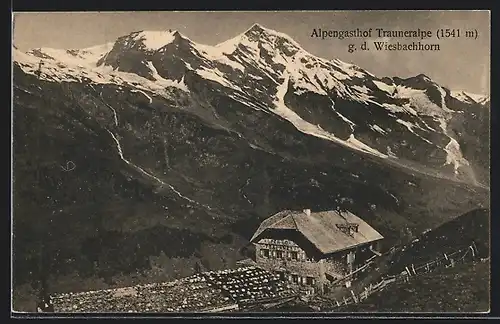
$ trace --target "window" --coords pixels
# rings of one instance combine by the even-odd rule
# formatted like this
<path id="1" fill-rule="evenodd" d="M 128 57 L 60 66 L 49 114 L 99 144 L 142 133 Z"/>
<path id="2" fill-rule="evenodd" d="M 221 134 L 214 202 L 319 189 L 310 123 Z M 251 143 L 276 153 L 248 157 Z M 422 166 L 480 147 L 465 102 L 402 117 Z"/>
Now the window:
<path id="1" fill-rule="evenodd" d="M 261 249 L 261 256 L 268 258 L 269 258 L 269 250 L 267 249 Z"/>
<path id="2" fill-rule="evenodd" d="M 294 283 L 298 283 L 298 275 L 292 275 L 292 282 Z"/>
<path id="3" fill-rule="evenodd" d="M 352 236 L 353 234 L 358 232 L 359 224 L 353 223 L 343 223 L 341 224 L 336 224 L 337 228 L 342 232 L 347 235 L 348 235 Z"/>
<path id="4" fill-rule="evenodd" d="M 307 277 L 306 280 L 306 284 L 309 285 L 314 285 L 314 278 L 312 277 Z"/>
<path id="5" fill-rule="evenodd" d="M 276 251 L 276 257 L 281 259 L 282 257 L 283 259 L 283 251 Z"/>
<path id="6" fill-rule="evenodd" d="M 293 250 L 290 254 L 292 260 L 297 260 L 298 258 L 298 253 L 294 251 Z"/>

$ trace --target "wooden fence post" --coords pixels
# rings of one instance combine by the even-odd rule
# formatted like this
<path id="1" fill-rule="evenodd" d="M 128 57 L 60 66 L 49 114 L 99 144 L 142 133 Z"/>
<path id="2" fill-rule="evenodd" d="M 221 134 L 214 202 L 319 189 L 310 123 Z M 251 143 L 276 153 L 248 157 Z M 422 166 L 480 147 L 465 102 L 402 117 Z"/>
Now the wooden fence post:
<path id="1" fill-rule="evenodd" d="M 414 265 L 413 263 L 412 266 L 411 266 L 414 274 L 417 275 L 416 272 Z"/>
<path id="2" fill-rule="evenodd" d="M 354 290 L 349 291 L 351 292 L 353 300 L 355 303 L 358 303 L 358 300 L 356 296 L 353 291 Z"/>
<path id="3" fill-rule="evenodd" d="M 344 295 L 343 300 L 345 305 L 348 305 L 347 301 Z"/>
<path id="4" fill-rule="evenodd" d="M 473 258 L 475 258 L 475 252 L 473 247 L 472 246 L 471 244 L 470 249 L 471 249 Z"/>
<path id="5" fill-rule="evenodd" d="M 476 253 L 478 252 L 477 245 L 476 247 L 474 240 L 472 243 L 473 248 Z M 475 257 L 475 254 L 474 255 Z"/>
<path id="6" fill-rule="evenodd" d="M 406 266 L 405 268 L 409 276 L 411 276 L 411 273 L 408 267 Z"/>
<path id="7" fill-rule="evenodd" d="M 470 250 L 471 249 L 467 249 L 466 252 L 462 258 L 462 263 L 465 263 L 465 257 L 469 254 Z"/>

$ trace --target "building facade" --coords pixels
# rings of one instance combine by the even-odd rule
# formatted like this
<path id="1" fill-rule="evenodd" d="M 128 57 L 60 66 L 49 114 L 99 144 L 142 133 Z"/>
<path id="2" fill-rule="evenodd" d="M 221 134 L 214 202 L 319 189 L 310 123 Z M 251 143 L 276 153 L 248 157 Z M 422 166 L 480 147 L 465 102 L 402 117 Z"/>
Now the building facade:
<path id="1" fill-rule="evenodd" d="M 298 285 L 313 288 L 317 291 L 322 292 L 328 284 L 347 275 L 367 259 L 378 253 L 379 245 L 383 237 L 379 233 L 358 217 L 349 212 L 327 211 L 313 213 L 309 210 L 299 211 L 282 211 L 265 220 L 258 229 L 251 240 L 255 247 L 256 254 L 255 261 L 262 268 L 279 273 L 282 278 Z"/>

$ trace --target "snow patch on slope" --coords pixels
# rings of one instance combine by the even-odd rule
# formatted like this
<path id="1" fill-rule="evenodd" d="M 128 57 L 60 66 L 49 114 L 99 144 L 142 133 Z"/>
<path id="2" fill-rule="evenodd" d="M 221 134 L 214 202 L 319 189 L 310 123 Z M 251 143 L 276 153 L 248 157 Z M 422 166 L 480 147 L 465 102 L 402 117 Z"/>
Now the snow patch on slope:
<path id="1" fill-rule="evenodd" d="M 378 88 L 383 91 L 388 93 L 388 94 L 392 95 L 395 89 L 395 86 L 393 85 L 389 85 L 383 82 L 375 80 L 372 80 L 372 81 L 377 87 Z"/>
<path id="2" fill-rule="evenodd" d="M 180 81 L 175 81 L 166 79 L 161 76 L 156 69 L 151 61 L 147 61 L 146 63 L 147 67 L 151 70 L 152 76 L 156 81 L 157 84 L 166 87 L 174 86 L 185 91 L 185 92 L 189 92 L 189 88 L 187 86 L 184 81 L 184 77 L 182 77 Z"/>
<path id="3" fill-rule="evenodd" d="M 262 77 L 251 74 L 248 74 L 246 75 L 253 79 L 257 80 L 261 80 L 263 79 Z"/>
<path id="4" fill-rule="evenodd" d="M 396 88 L 395 98 L 399 98 L 408 99 L 412 108 L 416 110 L 418 114 L 430 116 L 441 117 L 445 118 L 451 111 L 442 103 L 442 107 L 440 107 L 431 101 L 424 90 L 420 90 L 399 85 Z M 440 99 L 444 100 L 444 96 Z"/>
<path id="5" fill-rule="evenodd" d="M 242 89 L 238 86 L 232 83 L 225 78 L 223 73 L 219 70 L 216 68 L 208 70 L 209 69 L 202 68 L 202 69 L 195 70 L 197 74 L 204 78 L 218 83 L 224 86 L 225 87 L 230 88 L 237 91 L 242 91 Z"/>
<path id="6" fill-rule="evenodd" d="M 383 135 L 386 135 L 387 133 L 388 132 L 384 130 L 384 129 L 379 126 L 375 124 L 371 125 L 368 126 L 373 130 L 378 132 Z"/>
<path id="7" fill-rule="evenodd" d="M 334 65 L 338 67 L 348 75 L 351 77 L 363 78 L 367 75 L 359 70 L 359 66 L 358 68 L 356 65 L 345 62 L 342 61 L 338 59 L 331 60 Z"/>
<path id="8" fill-rule="evenodd" d="M 38 57 L 48 59 L 52 58 L 54 61 L 58 61 L 71 66 L 90 67 L 95 67 L 99 59 L 101 58 L 109 52 L 113 46 L 113 43 L 109 43 L 105 44 L 82 49 L 69 49 L 71 50 L 48 48 L 40 48 L 31 50 L 26 54 Z"/>
<path id="9" fill-rule="evenodd" d="M 297 89 L 296 93 L 300 94 L 307 91 L 322 95 L 328 95 L 317 82 L 315 76 L 316 75 L 315 71 L 311 69 L 307 70 L 301 70 L 301 65 L 296 62 L 295 57 L 289 62 L 285 59 L 282 60 L 282 63 L 284 63 L 292 81 Z"/>
<path id="10" fill-rule="evenodd" d="M 332 104 L 331 109 L 345 122 L 349 125 L 353 132 L 356 125 L 356 124 L 344 116 L 335 109 L 335 103 L 331 98 L 330 100 Z"/>
<path id="11" fill-rule="evenodd" d="M 173 87 L 188 92 L 189 90 L 183 81 L 174 81 L 161 78 L 152 64 L 147 64 L 151 69 L 156 81 L 151 81 L 136 74 L 119 71 L 114 71 L 112 67 L 108 66 L 96 66 L 95 62 L 89 59 L 87 61 L 75 58 L 74 56 L 65 54 L 66 51 L 53 49 L 44 52 L 54 55 L 54 58 L 39 58 L 36 53 L 23 53 L 14 49 L 13 57 L 13 61 L 18 63 L 20 67 L 25 73 L 35 75 L 39 68 L 39 63 L 42 62 L 40 79 L 54 82 L 84 82 L 89 80 L 97 84 L 108 84 L 127 85 L 131 84 L 135 87 L 165 95 L 167 95 L 165 88 Z M 97 57 L 93 55 L 93 60 Z"/>
<path id="12" fill-rule="evenodd" d="M 426 142 L 430 144 L 434 144 L 433 143 L 415 132 L 413 129 L 413 128 L 417 128 L 423 130 L 420 126 L 414 124 L 400 119 L 396 119 L 396 123 L 397 122 L 403 125 L 412 133 Z"/>
<path id="13" fill-rule="evenodd" d="M 353 135 L 352 133 L 346 142 L 352 145 L 351 146 L 351 147 L 362 150 L 363 151 L 371 153 L 371 154 L 386 158 L 387 156 L 383 154 L 377 150 L 367 145 L 355 138 L 354 133 Z"/>
<path id="14" fill-rule="evenodd" d="M 446 145 L 445 150 L 447 153 L 446 161 L 445 165 L 447 165 L 452 164 L 454 167 L 454 171 L 456 175 L 458 172 L 459 167 L 464 166 L 469 166 L 469 162 L 464 158 L 460 148 L 459 144 L 454 138 L 450 137 L 450 142 Z"/>
<path id="15" fill-rule="evenodd" d="M 41 61 L 37 58 L 33 56 L 23 52 L 17 49 L 13 49 L 12 54 L 12 60 L 13 62 L 17 62 L 22 66 L 29 66 L 37 64 Z"/>
<path id="16" fill-rule="evenodd" d="M 90 65 L 95 66 L 100 59 L 105 56 L 110 52 L 113 47 L 114 43 L 110 42 L 105 44 L 90 47 L 79 50 L 80 49 L 74 50 L 77 56 L 87 61 Z"/>
<path id="17" fill-rule="evenodd" d="M 447 154 L 446 161 L 443 165 L 448 165 L 452 164 L 454 166 L 454 170 L 455 174 L 458 174 L 458 169 L 462 166 L 470 166 L 469 162 L 463 157 L 459 143 L 452 137 L 448 133 L 446 120 L 445 121 L 443 118 L 439 119 L 439 124 L 442 131 L 451 141 L 443 148 Z"/>
<path id="18" fill-rule="evenodd" d="M 200 50 L 203 56 L 208 59 L 217 61 L 223 64 L 231 67 L 244 73 L 245 69 L 243 65 L 233 60 L 230 60 L 225 54 L 231 54 L 232 50 L 227 48 L 223 46 L 219 47 L 209 46 L 200 44 L 196 44 L 196 48 Z"/>
<path id="19" fill-rule="evenodd" d="M 376 104 L 382 107 L 387 109 L 389 111 L 395 113 L 403 112 L 407 112 L 407 111 L 403 106 L 399 106 L 394 104 L 382 103 L 383 104 L 377 103 Z M 416 115 L 416 112 L 415 113 Z"/>
<path id="20" fill-rule="evenodd" d="M 368 94 L 370 91 L 370 89 L 363 85 L 363 86 L 354 85 L 351 87 L 361 93 L 366 94 Z"/>
<path id="21" fill-rule="evenodd" d="M 387 156 L 356 139 L 352 133 L 347 142 L 336 137 L 332 134 L 324 130 L 318 125 L 314 125 L 304 120 L 292 110 L 287 107 L 284 101 L 284 97 L 288 89 L 289 77 L 287 73 L 284 73 L 284 82 L 280 85 L 277 88 L 276 98 L 274 102 L 275 108 L 273 112 L 292 123 L 299 131 L 317 137 L 339 143 L 357 150 L 363 151 L 383 158 L 387 158 Z"/>
<path id="22" fill-rule="evenodd" d="M 150 96 L 143 91 L 141 90 L 137 90 L 133 89 L 132 91 L 131 89 L 131 92 L 136 93 L 140 93 L 144 95 L 149 101 L 149 104 L 151 104 L 153 100 L 152 99 Z"/>

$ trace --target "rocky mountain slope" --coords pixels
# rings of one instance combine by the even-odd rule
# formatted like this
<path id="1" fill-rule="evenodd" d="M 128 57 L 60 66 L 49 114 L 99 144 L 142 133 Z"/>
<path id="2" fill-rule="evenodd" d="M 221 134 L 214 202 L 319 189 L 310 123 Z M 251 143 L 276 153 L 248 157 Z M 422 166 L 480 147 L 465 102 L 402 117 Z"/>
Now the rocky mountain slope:
<path id="1" fill-rule="evenodd" d="M 120 37 L 114 43 L 85 49 L 64 50 L 41 48 L 24 53 L 13 48 L 14 98 L 14 190 L 15 276 L 17 284 L 37 281 L 43 268 L 56 279 L 72 273 L 107 278 L 151 268 L 152 259 L 163 253 L 169 260 L 187 260 L 184 269 L 200 259 L 209 267 L 222 266 L 238 257 L 233 248 L 242 246 L 262 218 L 283 208 L 327 209 L 343 205 L 371 223 L 390 241 L 402 240 L 486 202 L 489 195 L 489 100 L 448 90 L 422 74 L 412 78 L 379 78 L 356 66 L 336 60 L 327 60 L 311 55 L 288 36 L 255 24 L 246 32 L 216 46 L 199 45 L 176 31 L 153 32 L 143 31 Z"/>

